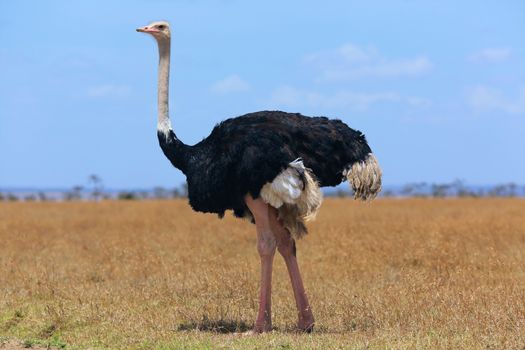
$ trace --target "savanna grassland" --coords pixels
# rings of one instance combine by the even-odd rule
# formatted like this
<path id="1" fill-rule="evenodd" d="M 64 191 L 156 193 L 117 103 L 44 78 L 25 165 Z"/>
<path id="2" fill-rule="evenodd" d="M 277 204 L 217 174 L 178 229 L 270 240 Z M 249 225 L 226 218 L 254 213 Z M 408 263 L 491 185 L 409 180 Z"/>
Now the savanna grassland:
<path id="1" fill-rule="evenodd" d="M 316 320 L 314 334 L 295 333 L 296 312 L 287 272 L 281 258 L 276 256 L 273 284 L 274 332 L 259 336 L 245 336 L 241 333 L 250 328 L 256 315 L 259 277 L 259 260 L 255 246 L 255 232 L 252 224 L 227 216 L 222 221 L 211 215 L 193 213 L 185 201 L 124 201 L 44 203 L 0 203 L 0 344 L 14 349 L 14 340 L 24 342 L 26 346 L 49 345 L 71 349 L 156 349 L 201 348 L 276 349 L 317 348 L 525 349 L 525 200 L 515 199 L 381 199 L 366 205 L 345 199 L 327 199 L 318 218 L 309 225 L 310 234 L 298 243 L 298 256 Z"/>

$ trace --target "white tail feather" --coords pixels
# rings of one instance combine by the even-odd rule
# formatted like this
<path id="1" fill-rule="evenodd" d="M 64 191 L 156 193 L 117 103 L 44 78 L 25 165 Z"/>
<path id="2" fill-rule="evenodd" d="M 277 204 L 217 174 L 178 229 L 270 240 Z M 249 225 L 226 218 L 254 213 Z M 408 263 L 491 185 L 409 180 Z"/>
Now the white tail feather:
<path id="1" fill-rule="evenodd" d="M 348 181 L 354 191 L 354 198 L 364 200 L 373 200 L 381 190 L 382 172 L 378 162 L 374 155 L 371 152 L 364 161 L 354 163 L 347 169 L 343 170 L 343 175 Z"/>

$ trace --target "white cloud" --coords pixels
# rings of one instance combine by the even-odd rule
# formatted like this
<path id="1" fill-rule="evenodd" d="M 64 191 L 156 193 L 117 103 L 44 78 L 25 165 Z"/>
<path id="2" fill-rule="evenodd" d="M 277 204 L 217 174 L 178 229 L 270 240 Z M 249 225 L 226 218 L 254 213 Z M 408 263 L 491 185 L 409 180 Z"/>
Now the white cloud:
<path id="1" fill-rule="evenodd" d="M 231 75 L 213 84 L 211 88 L 212 92 L 219 94 L 225 94 L 237 92 L 241 92 L 246 91 L 250 89 L 250 85 L 245 81 L 237 75 Z"/>
<path id="2" fill-rule="evenodd" d="M 326 51 L 310 54 L 305 57 L 304 61 L 318 68 L 320 72 L 320 80 L 327 81 L 334 81 L 349 80 L 367 77 L 386 78 L 390 77 L 411 76 L 417 76 L 425 73 L 432 69 L 433 65 L 431 61 L 425 56 L 421 55 L 413 58 L 395 59 L 388 59 L 381 56 L 377 49 L 371 46 L 363 48 L 352 44 L 347 43 L 333 50 Z"/>
<path id="3" fill-rule="evenodd" d="M 477 112 L 492 112 L 490 111 L 503 112 L 509 114 L 521 114 L 525 113 L 525 86 L 523 86 L 519 89 L 517 94 L 512 98 L 507 97 L 499 90 L 483 85 L 479 85 L 471 88 L 467 91 L 467 104 Z"/>
<path id="4" fill-rule="evenodd" d="M 120 98 L 124 97 L 129 96 L 131 92 L 131 88 L 126 85 L 122 85 L 106 84 L 92 87 L 87 90 L 87 96 L 95 98 L 110 98 L 115 97 Z"/>
<path id="5" fill-rule="evenodd" d="M 373 105 L 381 103 L 395 103 L 406 104 L 412 106 L 425 106 L 430 104 L 429 100 L 422 98 L 410 96 L 403 96 L 397 93 L 392 92 L 372 93 L 364 93 L 342 90 L 330 95 L 311 91 L 307 91 L 288 86 L 282 86 L 274 91 L 270 100 L 271 105 L 296 108 L 305 106 L 312 107 L 318 107 L 330 109 L 345 108 L 362 111 L 369 109 Z"/>
<path id="6" fill-rule="evenodd" d="M 372 47 L 361 48 L 355 45 L 347 43 L 333 50 L 323 51 L 306 55 L 304 61 L 325 67 L 334 64 L 339 64 L 343 61 L 348 62 L 368 62 L 378 56 L 377 51 Z"/>
<path id="7" fill-rule="evenodd" d="M 468 60 L 472 62 L 485 63 L 496 63 L 505 61 L 509 59 L 512 54 L 512 50 L 509 48 L 486 48 L 468 56 Z"/>

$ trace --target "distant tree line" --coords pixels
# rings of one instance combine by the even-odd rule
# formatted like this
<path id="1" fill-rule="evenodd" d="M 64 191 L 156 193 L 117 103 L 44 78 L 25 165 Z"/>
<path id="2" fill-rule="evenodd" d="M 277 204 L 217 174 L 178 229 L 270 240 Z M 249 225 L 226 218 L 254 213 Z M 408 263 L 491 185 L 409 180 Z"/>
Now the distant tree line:
<path id="1" fill-rule="evenodd" d="M 187 184 L 185 183 L 179 187 L 171 188 L 171 189 L 158 186 L 153 188 L 152 191 L 138 190 L 140 191 L 122 191 L 118 192 L 115 198 L 121 200 L 131 200 L 154 199 L 170 199 L 187 198 Z"/>
<path id="2" fill-rule="evenodd" d="M 525 186 L 521 187 L 514 183 L 506 183 L 493 186 L 478 187 L 474 186 L 467 186 L 465 182 L 461 180 L 455 180 L 449 183 L 432 183 L 422 182 L 410 183 L 395 189 L 387 188 L 382 190 L 380 197 L 414 197 L 427 198 L 464 197 L 469 197 L 473 198 L 480 197 L 512 197 L 525 196 Z M 327 196 L 343 197 L 352 196 L 352 193 L 342 190 L 338 190 L 327 194 Z"/>
<path id="3" fill-rule="evenodd" d="M 488 187 L 472 187 L 466 186 L 465 182 L 461 180 L 456 180 L 449 183 L 435 183 L 429 184 L 424 182 L 408 184 L 401 189 L 400 195 L 407 197 L 432 197 L 436 198 L 451 197 L 515 197 L 520 195 L 519 188 L 515 183 L 506 183 Z M 525 187 L 521 190 L 525 193 Z"/>
<path id="4" fill-rule="evenodd" d="M 105 189 L 102 179 L 98 175 L 92 174 L 88 178 L 85 186 L 77 185 L 66 191 L 61 191 L 58 195 L 52 196 L 48 193 L 40 191 L 34 193 L 20 194 L 9 192 L 0 192 L 0 201 L 72 201 L 89 200 L 93 201 L 108 200 L 139 200 L 154 199 L 158 200 L 186 198 L 188 193 L 186 183 L 178 187 L 171 188 L 155 187 L 150 190 L 135 190 L 109 191 Z M 525 196 L 525 186 L 520 186 L 511 182 L 488 187 L 467 186 L 463 180 L 456 180 L 449 183 L 430 183 L 424 182 L 410 183 L 395 189 L 385 188 L 379 196 L 386 197 L 423 197 L 434 198 L 457 197 L 510 197 Z M 339 189 L 324 194 L 328 197 L 352 197 L 352 192 Z"/>
<path id="5" fill-rule="evenodd" d="M 74 185 L 71 189 L 63 191 L 58 191 L 53 194 L 49 192 L 40 191 L 32 193 L 0 192 L 0 201 L 71 201 L 78 201 L 123 200 L 165 199 L 183 198 L 187 197 L 187 184 L 185 183 L 178 187 L 173 188 L 155 187 L 151 190 L 130 190 L 114 191 L 106 190 L 100 176 L 93 174 L 88 177 L 85 185 Z"/>

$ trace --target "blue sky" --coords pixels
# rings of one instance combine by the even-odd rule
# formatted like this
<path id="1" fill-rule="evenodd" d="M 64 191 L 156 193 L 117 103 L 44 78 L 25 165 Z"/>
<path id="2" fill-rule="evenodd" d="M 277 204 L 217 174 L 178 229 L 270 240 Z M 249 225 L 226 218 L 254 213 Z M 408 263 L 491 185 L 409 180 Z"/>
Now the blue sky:
<path id="1" fill-rule="evenodd" d="M 65 187 L 85 183 L 89 174 L 99 174 L 108 188 L 130 188 L 180 185 L 185 178 L 164 159 L 156 139 L 156 86 L 157 52 L 152 39 L 135 32 L 135 28 L 161 18 L 170 21 L 173 35 L 170 109 L 173 127 L 184 142 L 192 144 L 207 136 L 219 120 L 258 110 L 275 109 L 340 118 L 352 127 L 364 131 L 384 170 L 384 181 L 388 185 L 419 181 L 442 182 L 460 178 L 471 184 L 491 184 L 510 181 L 525 183 L 525 9 L 524 1 L 322 1 L 159 1 L 0 1 L 0 187 Z"/>

